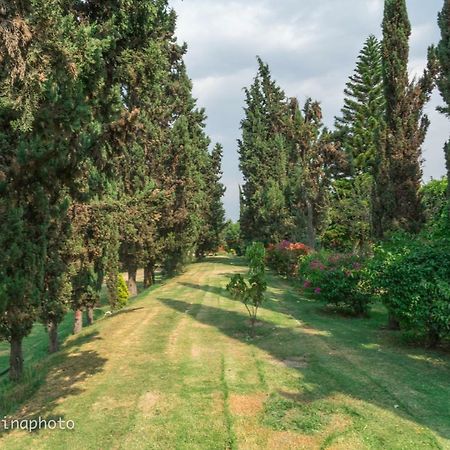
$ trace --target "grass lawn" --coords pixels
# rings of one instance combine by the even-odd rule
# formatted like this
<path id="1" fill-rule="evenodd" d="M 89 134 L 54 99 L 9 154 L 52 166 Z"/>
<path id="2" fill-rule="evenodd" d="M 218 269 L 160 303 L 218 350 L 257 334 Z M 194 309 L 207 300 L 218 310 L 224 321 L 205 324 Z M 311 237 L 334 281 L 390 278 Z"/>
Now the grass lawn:
<path id="1" fill-rule="evenodd" d="M 0 439 L 1 449 L 194 449 L 378 449 L 411 449 L 450 448 L 450 357 L 442 353 L 411 348 L 402 344 L 397 333 L 383 330 L 387 315 L 381 307 L 375 309 L 371 319 L 350 319 L 326 313 L 316 301 L 303 298 L 286 282 L 276 277 L 269 277 L 269 292 L 254 338 L 249 335 L 248 319 L 243 305 L 229 298 L 224 288 L 228 275 L 245 269 L 238 260 L 222 257 L 191 265 L 183 275 L 140 295 L 127 309 L 84 330 L 80 335 L 68 338 L 59 354 L 45 358 L 46 341 L 41 328 L 34 331 L 35 339 L 27 339 L 26 352 L 33 355 L 34 367 L 24 383 L 12 387 L 3 381 L 2 418 L 6 413 L 15 418 L 62 418 L 75 421 L 75 430 L 4 431 Z M 0 363 L 5 364 L 4 345 L 0 349 Z M 71 325 L 63 325 L 62 333 L 68 334 Z"/>

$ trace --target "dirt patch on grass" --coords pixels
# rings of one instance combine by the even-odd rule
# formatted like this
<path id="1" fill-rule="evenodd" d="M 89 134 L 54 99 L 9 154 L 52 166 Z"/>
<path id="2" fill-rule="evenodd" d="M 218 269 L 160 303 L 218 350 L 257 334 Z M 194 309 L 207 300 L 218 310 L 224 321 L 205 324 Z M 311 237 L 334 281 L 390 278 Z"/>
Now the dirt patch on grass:
<path id="1" fill-rule="evenodd" d="M 260 394 L 240 395 L 232 394 L 229 399 L 230 410 L 232 414 L 242 416 L 257 416 L 263 409 L 265 400 L 267 399 L 267 394 L 261 393 Z"/>
<path id="2" fill-rule="evenodd" d="M 161 394 L 154 392 L 147 392 L 140 397 L 138 404 L 140 410 L 146 417 L 153 415 L 154 412 L 161 398 Z"/>
<path id="3" fill-rule="evenodd" d="M 316 438 L 310 436 L 302 435 L 287 431 L 279 431 L 270 433 L 267 444 L 268 449 L 296 450 L 313 450 L 321 448 L 319 443 L 318 443 Z"/>
<path id="4" fill-rule="evenodd" d="M 191 355 L 193 359 L 197 359 L 200 358 L 203 352 L 201 348 L 200 347 L 196 345 L 192 345 L 191 350 Z"/>

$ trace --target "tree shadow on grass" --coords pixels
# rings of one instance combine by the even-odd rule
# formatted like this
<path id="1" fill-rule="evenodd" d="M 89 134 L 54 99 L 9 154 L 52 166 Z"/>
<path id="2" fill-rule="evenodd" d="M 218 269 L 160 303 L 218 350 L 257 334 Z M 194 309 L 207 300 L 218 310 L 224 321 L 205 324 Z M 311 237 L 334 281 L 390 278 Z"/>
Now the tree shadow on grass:
<path id="1" fill-rule="evenodd" d="M 189 315 L 195 320 L 214 327 L 229 337 L 257 347 L 266 352 L 270 362 L 297 370 L 301 376 L 299 380 L 299 393 L 294 395 L 297 401 L 309 403 L 339 394 L 371 403 L 405 419 L 426 426 L 448 440 L 450 433 L 448 417 L 448 387 L 445 386 L 449 368 L 429 365 L 426 361 L 412 359 L 400 350 L 386 356 L 373 342 L 373 335 L 355 343 L 355 338 L 350 330 L 322 321 L 313 325 L 279 326 L 266 320 L 260 320 L 261 326 L 256 329 L 254 338 L 249 337 L 246 314 L 202 305 L 203 314 L 199 317 L 192 308 L 192 304 L 179 300 L 158 298 L 162 303 L 175 310 Z M 344 319 L 350 325 L 352 320 Z M 424 379 L 428 380 L 425 387 L 423 382 Z"/>
<path id="2" fill-rule="evenodd" d="M 100 339 L 97 332 L 91 332 L 69 340 L 61 351 L 41 361 L 25 375 L 23 381 L 16 384 L 5 382 L 4 386 L 0 387 L 0 414 L 2 418 L 8 414 L 10 418 L 32 420 L 39 417 L 49 419 L 60 418 L 54 412 L 61 399 L 78 395 L 84 391 L 83 383 L 89 378 L 101 372 L 107 360 L 99 355 L 95 350 L 83 350 L 82 345 L 95 339 Z M 5 430 L 0 421 L 0 437 L 11 429 Z"/>
<path id="3" fill-rule="evenodd" d="M 191 289 L 195 289 L 205 291 L 203 292 L 211 293 L 233 300 L 233 299 L 228 292 L 225 287 L 216 286 L 208 285 L 202 285 L 193 283 L 183 282 L 178 282 L 179 285 L 182 285 Z"/>

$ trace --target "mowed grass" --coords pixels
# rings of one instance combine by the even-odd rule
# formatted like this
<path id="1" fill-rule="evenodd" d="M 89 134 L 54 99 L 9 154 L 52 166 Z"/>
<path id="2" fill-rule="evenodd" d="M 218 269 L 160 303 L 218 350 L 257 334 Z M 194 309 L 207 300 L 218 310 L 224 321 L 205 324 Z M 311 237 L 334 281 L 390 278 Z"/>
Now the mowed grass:
<path id="1" fill-rule="evenodd" d="M 4 431 L 0 439 L 1 449 L 209 449 L 411 449 L 450 448 L 450 359 L 447 354 L 409 347 L 401 343 L 399 335 L 382 329 L 387 317 L 382 308 L 376 308 L 371 319 L 352 319 L 326 313 L 317 301 L 304 298 L 290 285 L 277 277 L 269 276 L 269 292 L 254 337 L 249 332 L 248 319 L 243 305 L 229 298 L 224 288 L 230 274 L 245 270 L 239 259 L 220 257 L 190 266 L 185 274 L 139 296 L 127 309 L 88 328 L 79 336 L 69 338 L 61 352 L 35 363 L 42 374 L 24 402 L 14 410 L 5 412 L 16 418 L 62 418 L 75 421 L 75 430 Z M 4 389 L 5 395 L 26 390 L 25 384 Z"/>

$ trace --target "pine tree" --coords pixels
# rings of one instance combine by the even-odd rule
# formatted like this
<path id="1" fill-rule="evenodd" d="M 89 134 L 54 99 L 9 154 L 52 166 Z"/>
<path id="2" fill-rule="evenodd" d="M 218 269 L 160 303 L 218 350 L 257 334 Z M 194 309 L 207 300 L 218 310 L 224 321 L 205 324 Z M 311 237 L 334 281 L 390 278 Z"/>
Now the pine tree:
<path id="1" fill-rule="evenodd" d="M 423 108 L 428 100 L 434 85 L 435 68 L 430 63 L 422 77 L 417 81 L 409 82 L 408 75 L 409 41 L 411 30 L 405 0 L 386 0 L 383 24 L 383 40 L 382 44 L 383 72 L 386 106 L 386 129 L 383 137 L 380 141 L 379 156 L 376 172 L 376 196 L 374 214 L 374 226 L 376 234 L 380 237 L 388 230 L 402 229 L 411 232 L 419 232 L 424 220 L 424 215 L 419 193 L 422 175 L 421 162 L 421 149 L 429 123 L 427 116 L 423 114 Z"/>
<path id="2" fill-rule="evenodd" d="M 384 98 L 381 47 L 376 37 L 372 35 L 367 39 L 359 56 L 355 71 L 348 82 L 344 91 L 345 95 L 344 106 L 342 110 L 342 117 L 336 118 L 336 127 L 342 149 L 346 154 L 351 163 L 353 170 L 359 173 L 366 173 L 373 174 L 377 149 L 377 141 L 383 127 L 385 102 Z"/>
<path id="3" fill-rule="evenodd" d="M 450 117 L 450 0 L 444 0 L 444 6 L 438 17 L 438 22 L 441 32 L 441 38 L 436 53 L 438 58 L 440 69 L 437 84 L 441 94 L 446 104 L 446 106 L 440 108 L 440 111 Z M 446 159 L 447 170 L 449 183 L 448 184 L 448 189 L 449 209 L 450 207 L 450 141 L 448 141 L 444 147 Z"/>
<path id="4" fill-rule="evenodd" d="M 383 133 L 385 116 L 385 104 L 382 63 L 381 46 L 377 39 L 372 35 L 366 41 L 359 55 L 355 71 L 346 86 L 344 104 L 342 111 L 342 117 L 336 118 L 336 136 L 349 162 L 349 176 L 334 183 L 332 199 L 328 213 L 328 223 L 323 239 L 336 248 L 356 250 L 362 249 L 370 240 L 372 236 L 372 202 L 373 180 L 377 164 L 380 137 Z"/>

